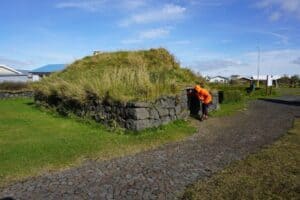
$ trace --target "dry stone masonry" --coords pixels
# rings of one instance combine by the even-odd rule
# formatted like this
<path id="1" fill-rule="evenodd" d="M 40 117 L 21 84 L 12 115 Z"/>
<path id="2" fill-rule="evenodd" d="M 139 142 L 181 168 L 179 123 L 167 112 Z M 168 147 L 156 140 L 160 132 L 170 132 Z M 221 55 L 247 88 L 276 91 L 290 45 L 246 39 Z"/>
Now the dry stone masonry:
<path id="1" fill-rule="evenodd" d="M 7 91 L 0 91 L 0 99 L 18 98 L 32 98 L 33 96 L 33 92 L 31 91 L 15 91 L 11 92 Z"/>
<path id="2" fill-rule="evenodd" d="M 124 128 L 130 130 L 139 131 L 148 128 L 159 127 L 157 126 L 168 124 L 169 122 L 181 119 L 186 119 L 190 113 L 190 109 L 188 97 L 186 91 L 182 91 L 181 94 L 174 96 L 163 96 L 154 101 L 148 102 L 119 102 L 107 100 L 100 100 L 96 97 L 90 94 L 89 100 L 85 103 L 81 103 L 75 100 L 61 99 L 56 96 L 48 96 L 46 97 L 40 94 L 35 94 L 35 99 L 36 103 L 53 107 L 60 113 L 64 115 L 71 113 L 80 117 L 92 119 L 100 123 L 110 126 L 115 126 Z"/>

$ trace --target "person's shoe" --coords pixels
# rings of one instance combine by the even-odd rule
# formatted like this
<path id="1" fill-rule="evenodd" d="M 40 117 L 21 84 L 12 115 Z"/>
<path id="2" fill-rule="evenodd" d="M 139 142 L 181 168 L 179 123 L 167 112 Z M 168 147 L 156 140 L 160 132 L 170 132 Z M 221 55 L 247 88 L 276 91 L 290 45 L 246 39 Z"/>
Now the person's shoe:
<path id="1" fill-rule="evenodd" d="M 201 118 L 200 116 L 200 121 L 204 121 L 205 117 L 203 115 Z"/>

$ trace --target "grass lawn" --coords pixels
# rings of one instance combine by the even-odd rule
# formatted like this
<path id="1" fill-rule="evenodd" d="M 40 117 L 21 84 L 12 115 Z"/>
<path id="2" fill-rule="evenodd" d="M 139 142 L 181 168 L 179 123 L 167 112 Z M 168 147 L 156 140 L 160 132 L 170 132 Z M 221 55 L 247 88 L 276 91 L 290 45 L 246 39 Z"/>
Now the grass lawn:
<path id="1" fill-rule="evenodd" d="M 97 123 L 87 123 L 79 122 L 74 119 L 60 117 L 40 110 L 32 105 L 32 100 L 18 99 L 14 100 L 0 100 L 0 185 L 4 185 L 11 181 L 38 174 L 44 171 L 62 169 L 80 163 L 86 158 L 107 159 L 134 153 L 153 148 L 168 142 L 180 140 L 194 133 L 196 129 L 187 122 L 178 121 L 158 129 L 149 130 L 136 134 L 123 134 L 110 132 Z"/>
<path id="2" fill-rule="evenodd" d="M 209 179 L 198 182 L 186 190 L 182 199 L 299 199 L 300 193 L 300 121 L 298 118 L 295 122 L 294 128 L 271 146 L 255 154 L 249 156 L 244 160 L 235 162 L 219 173 L 216 174 Z"/>
<path id="3" fill-rule="evenodd" d="M 215 111 L 212 111 L 210 114 L 210 116 L 215 117 L 220 117 L 230 115 L 236 113 L 234 112 L 245 110 L 248 104 L 248 102 L 246 101 L 242 101 L 240 102 L 228 103 L 222 104 L 220 105 L 220 109 Z"/>
<path id="4" fill-rule="evenodd" d="M 277 91 L 279 94 L 280 95 L 300 95 L 300 88 L 292 88 L 284 87 L 286 88 L 282 87 L 284 88 L 278 88 Z"/>

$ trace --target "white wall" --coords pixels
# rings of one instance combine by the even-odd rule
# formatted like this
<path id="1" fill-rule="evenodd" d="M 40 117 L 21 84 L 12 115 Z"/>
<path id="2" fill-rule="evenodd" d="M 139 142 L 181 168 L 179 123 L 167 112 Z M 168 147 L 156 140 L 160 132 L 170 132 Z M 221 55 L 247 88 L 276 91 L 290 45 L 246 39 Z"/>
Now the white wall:
<path id="1" fill-rule="evenodd" d="M 32 75 L 32 80 L 33 82 L 38 81 L 40 80 L 40 76 L 38 75 Z"/>
<path id="2" fill-rule="evenodd" d="M 17 74 L 13 72 L 9 70 L 8 70 L 5 68 L 1 66 L 0 67 L 0 75 L 13 75 Z"/>
<path id="3" fill-rule="evenodd" d="M 0 83 L 5 82 L 27 82 L 29 80 L 27 75 L 22 75 L 20 76 L 0 76 Z"/>
<path id="4" fill-rule="evenodd" d="M 209 82 L 214 83 L 225 83 L 229 82 L 225 79 L 218 77 L 217 77 L 210 79 Z"/>

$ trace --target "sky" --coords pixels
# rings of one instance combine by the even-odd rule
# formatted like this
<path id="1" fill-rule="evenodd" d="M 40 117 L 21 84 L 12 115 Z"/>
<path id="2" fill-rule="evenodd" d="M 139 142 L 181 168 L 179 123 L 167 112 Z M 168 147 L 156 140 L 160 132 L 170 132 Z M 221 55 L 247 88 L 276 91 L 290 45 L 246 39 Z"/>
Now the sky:
<path id="1" fill-rule="evenodd" d="M 103 51 L 133 50 L 163 47 L 168 49 L 183 66 L 205 75 L 213 76 L 217 75 L 228 76 L 234 74 L 246 75 L 250 76 L 257 73 L 258 57 L 260 51 L 260 73 L 273 75 L 292 74 L 300 74 L 300 0 L 144 0 L 6 0 L 0 0 L 0 63 L 20 69 L 33 69 L 47 64 L 60 63 L 71 63 L 78 59 L 91 54 L 96 50 Z"/>

